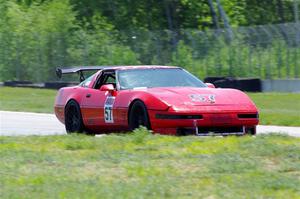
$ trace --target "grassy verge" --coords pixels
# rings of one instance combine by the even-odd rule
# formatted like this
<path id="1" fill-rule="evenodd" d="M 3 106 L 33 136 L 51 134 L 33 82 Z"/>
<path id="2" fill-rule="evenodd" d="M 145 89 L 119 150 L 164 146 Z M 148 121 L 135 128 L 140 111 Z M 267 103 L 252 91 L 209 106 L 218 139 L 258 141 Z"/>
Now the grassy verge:
<path id="1" fill-rule="evenodd" d="M 295 126 L 300 126 L 300 93 L 248 93 L 251 98 L 255 103 L 259 109 L 260 113 L 260 124 L 272 125 Z"/>
<path id="2" fill-rule="evenodd" d="M 53 108 L 55 97 L 57 92 L 56 90 L 44 89 L 21 88 L 4 87 L 0 87 L 0 110 L 15 111 L 33 112 L 44 113 L 53 113 Z"/>
<path id="3" fill-rule="evenodd" d="M 248 137 L 205 138 L 150 135 L 141 128 L 132 134 L 126 135 L 111 135 L 100 138 L 81 135 L 60 136 L 0 137 L 0 157 L 1 187 L 0 192 L 1 198 L 223 198 L 300 198 L 300 138 L 295 138 L 279 135 Z"/>
<path id="4" fill-rule="evenodd" d="M 256 104 L 260 111 L 260 116 L 261 124 L 283 125 L 288 126 L 300 126 L 300 93 L 249 93 L 249 95 Z M 53 113 L 53 105 L 55 97 L 57 91 L 53 90 L 42 89 L 16 88 L 2 87 L 0 90 L 0 110 L 22 111 L 37 112 Z"/>

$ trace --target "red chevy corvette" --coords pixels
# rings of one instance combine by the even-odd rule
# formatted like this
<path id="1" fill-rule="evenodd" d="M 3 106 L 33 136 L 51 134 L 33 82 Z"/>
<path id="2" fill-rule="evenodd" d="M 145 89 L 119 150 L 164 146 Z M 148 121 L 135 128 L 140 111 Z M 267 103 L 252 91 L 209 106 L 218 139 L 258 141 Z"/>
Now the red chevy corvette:
<path id="1" fill-rule="evenodd" d="M 257 125 L 259 121 L 258 116 L 258 111 L 255 105 L 247 95 L 239 90 L 214 88 L 213 84 L 205 84 L 187 71 L 179 67 L 163 66 L 114 66 L 108 67 L 98 66 L 88 67 L 89 66 L 64 69 L 57 68 L 56 72 L 59 77 L 67 73 L 79 73 L 81 82 L 78 86 L 61 88 L 58 92 L 55 103 L 55 114 L 60 121 L 65 124 L 66 132 L 80 132 L 84 131 L 96 133 L 103 133 L 121 131 L 132 130 L 142 125 L 156 133 L 176 135 L 232 135 L 255 134 Z M 84 78 L 83 71 L 96 70 L 98 71 L 86 79 Z"/>

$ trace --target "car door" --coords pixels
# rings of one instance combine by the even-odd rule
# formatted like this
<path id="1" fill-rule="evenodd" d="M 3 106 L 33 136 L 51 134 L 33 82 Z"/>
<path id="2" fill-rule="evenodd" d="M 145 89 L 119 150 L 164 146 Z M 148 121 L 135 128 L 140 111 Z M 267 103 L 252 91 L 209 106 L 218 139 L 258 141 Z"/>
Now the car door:
<path id="1" fill-rule="evenodd" d="M 103 85 L 107 84 L 111 84 L 115 85 L 115 71 L 103 71 L 99 76 L 96 81 L 94 87 L 88 88 L 86 93 L 82 100 L 81 107 L 84 123 L 86 127 L 91 129 L 96 130 L 103 128 L 109 124 L 113 124 L 113 112 L 112 108 L 114 100 L 114 97 L 107 91 L 101 91 L 100 88 Z"/>

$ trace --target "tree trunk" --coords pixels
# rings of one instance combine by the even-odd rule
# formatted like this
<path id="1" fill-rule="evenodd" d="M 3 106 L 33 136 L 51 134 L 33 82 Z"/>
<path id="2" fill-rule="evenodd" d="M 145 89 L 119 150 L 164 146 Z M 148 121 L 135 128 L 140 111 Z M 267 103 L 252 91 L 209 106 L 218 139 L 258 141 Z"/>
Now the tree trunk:
<path id="1" fill-rule="evenodd" d="M 229 20 L 224 10 L 223 9 L 222 4 L 221 6 L 220 0 L 216 0 L 218 6 L 218 10 L 221 17 L 224 23 L 224 26 L 226 30 L 228 39 L 230 42 L 233 38 L 233 34 L 230 24 Z"/>
<path id="2" fill-rule="evenodd" d="M 299 12 L 298 7 L 299 9 L 298 4 L 299 6 L 298 1 L 299 0 L 294 0 L 293 6 L 294 8 L 294 13 L 295 23 L 299 23 Z"/>
<path id="3" fill-rule="evenodd" d="M 172 31 L 173 29 L 173 22 L 171 14 L 170 7 L 168 0 L 164 0 L 165 12 L 167 18 L 168 28 L 168 29 Z"/>
<path id="4" fill-rule="evenodd" d="M 217 15 L 214 8 L 212 0 L 208 0 L 208 3 L 210 10 L 212 18 L 213 27 L 216 29 L 219 29 L 219 27 Z"/>
<path id="5" fill-rule="evenodd" d="M 279 21 L 280 23 L 284 23 L 285 22 L 284 11 L 283 4 L 282 0 L 277 0 L 277 5 L 276 3 L 278 15 L 279 17 Z"/>
<path id="6" fill-rule="evenodd" d="M 174 29 L 173 24 L 172 14 L 171 13 L 170 6 L 169 2 L 170 3 L 168 0 L 164 0 L 165 11 L 167 19 L 168 24 L 168 28 L 171 32 L 172 35 L 171 38 L 172 45 L 175 50 L 176 47 L 176 42 Z"/>

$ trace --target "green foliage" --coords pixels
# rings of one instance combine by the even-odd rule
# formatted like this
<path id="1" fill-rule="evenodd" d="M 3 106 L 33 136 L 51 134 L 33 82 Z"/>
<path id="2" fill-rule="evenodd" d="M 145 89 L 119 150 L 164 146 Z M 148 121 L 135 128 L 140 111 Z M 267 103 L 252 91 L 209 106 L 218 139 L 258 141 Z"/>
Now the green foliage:
<path id="1" fill-rule="evenodd" d="M 100 31 L 79 30 L 73 33 L 74 37 L 72 39 L 73 46 L 72 44 L 68 49 L 68 52 L 70 56 L 71 62 L 76 64 L 83 65 L 123 65 L 138 64 L 139 62 L 137 58 L 137 54 L 132 52 L 129 47 L 124 46 L 116 41 L 112 36 L 113 33 Z"/>
<path id="2" fill-rule="evenodd" d="M 263 79 L 269 79 L 299 77 L 299 68 L 300 62 L 299 58 L 300 48 L 296 45 L 294 46 L 281 39 L 260 43 L 249 41 L 249 38 L 245 38 L 245 35 L 236 34 L 236 38 L 229 42 L 226 41 L 226 35 L 220 35 L 216 36 L 214 32 L 205 32 L 207 42 L 201 40 L 202 35 L 198 33 L 190 31 L 183 34 L 189 34 L 192 39 L 187 37 L 178 42 L 176 50 L 173 53 L 171 59 L 171 64 L 181 66 L 187 69 L 200 78 L 204 78 L 207 76 L 221 76 L 244 77 L 259 77 Z"/>
<path id="3" fill-rule="evenodd" d="M 137 144 L 141 144 L 145 142 L 146 137 L 150 135 L 151 133 L 151 131 L 147 130 L 147 128 L 142 126 L 141 127 L 136 129 L 132 132 L 133 142 Z"/>
<path id="4" fill-rule="evenodd" d="M 133 3 L 121 0 L 112 1 L 104 0 L 96 1 L 60 0 L 28 0 L 24 1 L 0 0 L 0 81 L 11 80 L 31 80 L 36 82 L 57 80 L 54 71 L 55 67 L 60 66 L 89 65 L 103 65 L 168 64 L 179 65 L 186 68 L 199 77 L 221 75 L 245 77 L 278 78 L 298 78 L 300 73 L 299 64 L 299 42 L 297 30 L 297 24 L 243 28 L 233 28 L 233 37 L 229 39 L 228 30 L 224 29 L 223 21 L 218 10 L 217 1 L 212 0 L 211 8 L 207 0 L 182 0 L 150 1 L 137 0 Z M 294 2 L 287 0 L 275 1 L 221 0 L 221 4 L 229 18 L 232 27 L 243 25 L 254 25 L 258 24 L 291 22 L 293 18 L 292 6 Z M 216 13 L 217 25 L 213 23 L 212 8 Z M 208 30 L 217 27 L 221 29 Z"/>
<path id="5" fill-rule="evenodd" d="M 77 136 L 80 138 L 75 140 L 68 140 L 64 143 L 66 151 L 67 150 L 75 151 L 78 150 L 92 150 L 96 148 L 96 144 L 95 140 L 84 140 L 85 136 L 81 134 L 73 134 L 71 135 L 75 137 Z"/>
<path id="6" fill-rule="evenodd" d="M 79 18 L 91 18 L 96 14 L 100 13 L 107 18 L 109 22 L 113 24 L 119 30 L 153 30 L 168 29 L 172 30 L 189 29 L 197 29 L 204 30 L 210 28 L 215 28 L 212 22 L 212 14 L 207 0 L 166 0 L 162 1 L 148 0 L 147 1 L 141 0 L 129 1 L 119 0 L 109 1 L 111 0 L 88 1 L 83 2 L 80 0 L 71 0 L 72 5 L 74 5 L 79 14 Z M 219 0 L 229 18 L 232 26 L 243 26 L 267 24 L 290 22 L 294 21 L 293 5 L 293 1 L 289 0 L 270 0 L 266 1 L 256 0 Z M 216 0 L 212 0 L 215 12 L 216 12 L 219 25 L 223 28 L 223 22 L 218 11 L 217 2 Z"/>
<path id="7" fill-rule="evenodd" d="M 234 40 L 228 44 L 221 38 L 217 41 L 210 44 L 213 44 L 207 49 L 204 44 L 203 47 L 208 50 L 198 59 L 193 58 L 193 62 L 197 62 L 196 73 L 199 77 L 203 78 L 206 76 L 222 76 L 245 77 L 259 77 L 263 79 L 292 78 L 299 77 L 299 69 L 300 61 L 298 57 L 300 52 L 298 46 L 289 46 L 284 40 L 278 40 L 270 42 L 268 46 L 263 46 L 259 44 L 255 46 L 243 43 L 244 41 L 237 39 Z M 200 51 L 198 47 L 192 49 L 192 51 Z M 201 71 L 206 71 L 203 73 L 198 73 Z"/>
<path id="8" fill-rule="evenodd" d="M 179 41 L 176 51 L 173 53 L 172 58 L 172 64 L 176 66 L 183 66 L 189 68 L 191 68 L 193 64 L 192 50 L 189 46 L 185 45 L 183 41 Z"/>
<path id="9" fill-rule="evenodd" d="M 1 75 L 7 78 L 4 79 L 34 79 L 38 81 L 46 80 L 54 76 L 52 71 L 54 66 L 58 64 L 56 61 L 63 61 L 64 57 L 62 55 L 66 49 L 67 38 L 66 37 L 69 31 L 75 27 L 75 14 L 72 10 L 72 8 L 66 0 L 60 1 L 56 0 L 40 5 L 34 4 L 29 7 L 27 7 L 11 2 L 7 3 L 8 7 L 6 12 L 7 20 L 3 31 L 0 31 L 1 36 L 0 39 L 3 46 L 0 50 L 3 50 L 2 54 L 10 55 L 4 57 L 2 62 L 0 63 L 5 70 Z"/>
<path id="10" fill-rule="evenodd" d="M 299 173 L 300 169 L 299 155 L 300 151 L 300 138 L 278 135 L 267 135 L 252 137 L 247 136 L 239 137 L 230 136 L 223 138 L 215 137 L 203 138 L 192 136 L 179 137 L 173 136 L 151 135 L 139 128 L 140 133 L 145 135 L 143 142 L 136 142 L 136 134 L 107 135 L 101 138 L 81 135 L 53 136 L 0 137 L 0 153 L 1 187 L 0 192 L 1 198 L 119 198 L 255 198 L 298 198 L 300 191 Z"/>
<path id="11" fill-rule="evenodd" d="M 87 22 L 80 22 L 76 21 L 77 14 L 73 9 L 68 0 L 59 1 L 55 0 L 40 4 L 34 3 L 29 6 L 15 3 L 11 1 L 6 3 L 6 6 L 1 5 L 1 10 L 5 10 L 3 16 L 0 21 L 0 44 L 1 42 L 0 54 L 2 55 L 0 64 L 1 72 L 0 80 L 15 80 L 31 80 L 39 82 L 56 79 L 55 77 L 54 68 L 58 66 L 77 65 L 103 65 L 126 64 L 138 64 L 138 56 L 130 50 L 130 48 L 123 45 L 116 40 L 117 32 L 112 33 L 113 25 L 109 24 L 104 17 L 97 15 L 93 16 L 91 23 Z"/>

